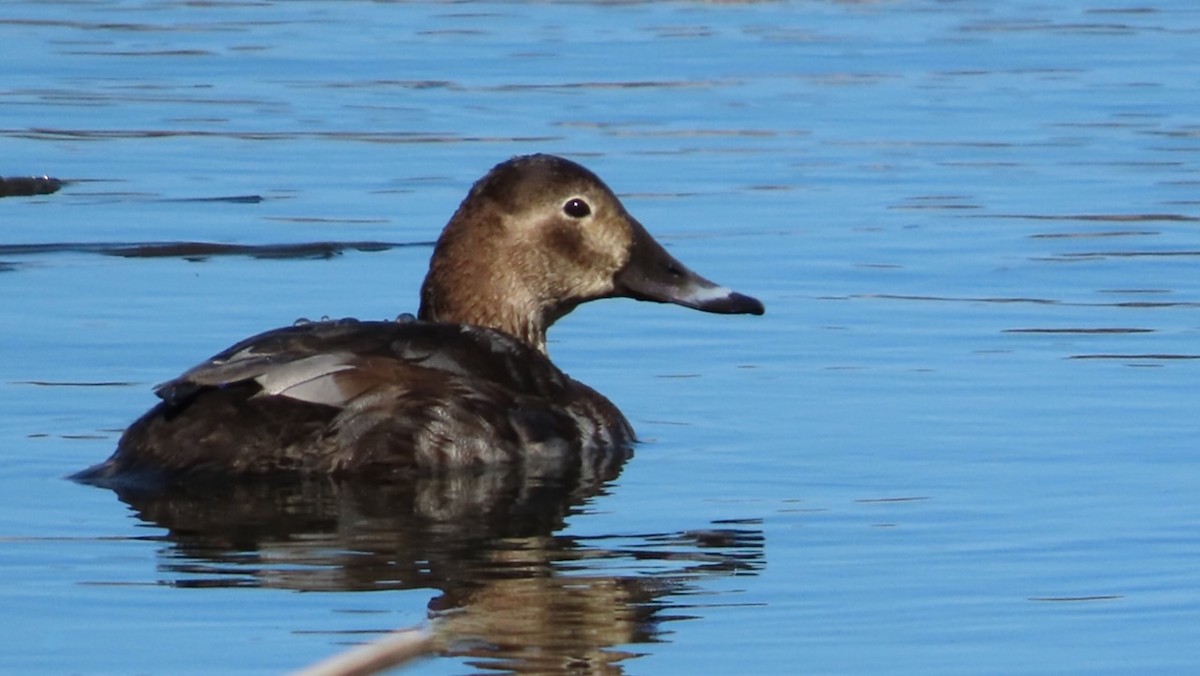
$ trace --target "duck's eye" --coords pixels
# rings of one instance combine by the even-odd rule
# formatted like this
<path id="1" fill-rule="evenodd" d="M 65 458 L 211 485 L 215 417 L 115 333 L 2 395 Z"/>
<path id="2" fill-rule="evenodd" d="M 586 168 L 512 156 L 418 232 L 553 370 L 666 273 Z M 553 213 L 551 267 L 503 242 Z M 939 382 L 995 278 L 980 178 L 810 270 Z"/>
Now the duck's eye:
<path id="1" fill-rule="evenodd" d="M 563 211 L 570 217 L 578 219 L 586 217 L 592 212 L 587 202 L 579 198 L 572 198 L 563 205 Z"/>

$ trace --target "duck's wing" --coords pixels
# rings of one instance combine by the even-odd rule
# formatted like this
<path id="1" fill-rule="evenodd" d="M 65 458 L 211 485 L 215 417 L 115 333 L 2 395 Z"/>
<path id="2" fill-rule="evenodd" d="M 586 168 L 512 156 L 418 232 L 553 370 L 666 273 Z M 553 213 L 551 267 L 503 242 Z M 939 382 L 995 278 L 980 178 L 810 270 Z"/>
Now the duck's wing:
<path id="1" fill-rule="evenodd" d="M 393 366 L 408 365 L 465 378 L 487 381 L 517 393 L 551 397 L 572 382 L 537 351 L 500 332 L 484 328 L 424 322 L 363 322 L 350 319 L 289 326 L 259 334 L 236 344 L 169 381 L 157 385 L 154 392 L 168 404 L 184 403 L 199 391 L 252 381 L 260 387 L 260 396 L 275 396 L 340 407 L 377 385 L 404 377 Z"/>

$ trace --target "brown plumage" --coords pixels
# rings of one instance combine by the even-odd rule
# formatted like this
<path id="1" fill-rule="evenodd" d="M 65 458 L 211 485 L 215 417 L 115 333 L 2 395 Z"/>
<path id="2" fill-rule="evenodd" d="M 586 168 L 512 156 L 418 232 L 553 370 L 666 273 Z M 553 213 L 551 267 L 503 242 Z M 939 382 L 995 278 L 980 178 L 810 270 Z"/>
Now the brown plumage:
<path id="1" fill-rule="evenodd" d="M 531 155 L 501 163 L 475 184 L 438 239 L 422 290 L 418 318 L 392 322 L 335 321 L 303 324 L 269 331 L 243 341 L 155 389 L 162 401 L 128 428 L 110 459 L 75 476 L 77 480 L 105 485 L 202 477 L 306 473 L 388 478 L 461 469 L 520 465 L 526 475 L 555 477 L 588 472 L 624 458 L 635 439 L 631 426 L 612 402 L 561 372 L 546 356 L 546 329 L 578 304 L 595 299 L 618 296 L 678 304 L 710 312 L 762 314 L 762 303 L 704 280 L 670 256 L 624 208 L 606 184 L 582 166 L 555 156 Z"/>

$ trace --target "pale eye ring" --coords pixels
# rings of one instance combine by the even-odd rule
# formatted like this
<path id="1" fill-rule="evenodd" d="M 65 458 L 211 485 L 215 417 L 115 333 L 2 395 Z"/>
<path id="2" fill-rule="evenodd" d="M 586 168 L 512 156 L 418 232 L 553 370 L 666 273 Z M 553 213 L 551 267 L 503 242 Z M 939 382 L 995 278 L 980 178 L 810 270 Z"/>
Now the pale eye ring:
<path id="1" fill-rule="evenodd" d="M 591 209 L 587 202 L 580 198 L 570 198 L 562 207 L 564 213 L 573 218 L 580 219 L 585 217 L 591 214 Z"/>

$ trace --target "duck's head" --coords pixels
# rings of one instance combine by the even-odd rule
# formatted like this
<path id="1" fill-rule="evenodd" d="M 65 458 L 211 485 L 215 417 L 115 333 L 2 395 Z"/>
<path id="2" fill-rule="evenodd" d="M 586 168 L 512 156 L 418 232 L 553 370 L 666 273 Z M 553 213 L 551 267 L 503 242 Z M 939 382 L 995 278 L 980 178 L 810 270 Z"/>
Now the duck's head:
<path id="1" fill-rule="evenodd" d="M 668 253 L 624 207 L 616 196 L 597 176 L 579 164 L 551 155 L 528 155 L 500 163 L 474 185 L 438 239 L 422 289 L 419 317 L 424 320 L 479 325 L 506 331 L 545 352 L 545 332 L 552 323 L 583 302 L 611 296 L 676 304 L 708 312 L 728 314 L 764 314 L 762 302 L 718 285 L 693 272 Z"/>

